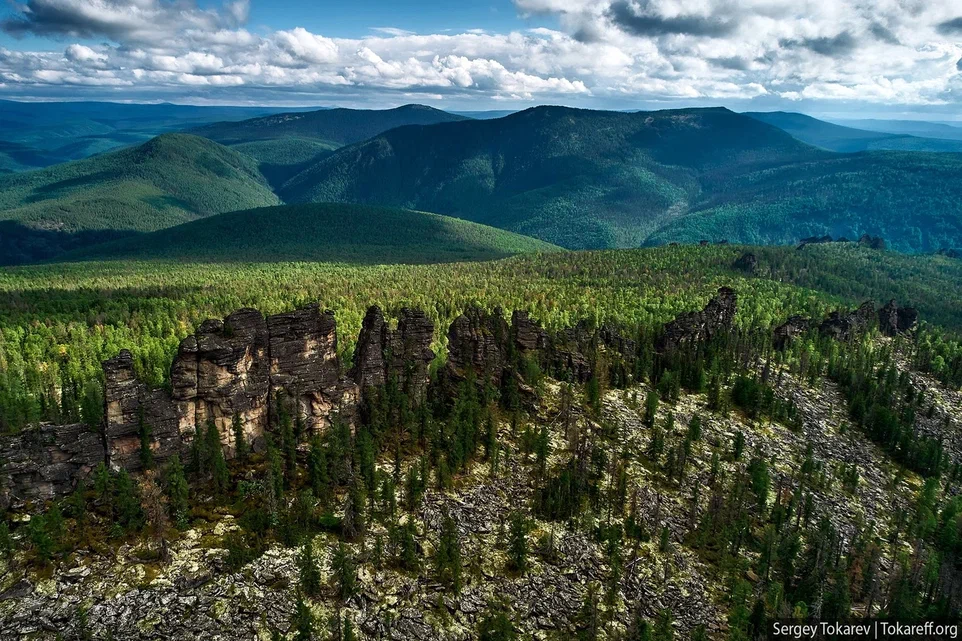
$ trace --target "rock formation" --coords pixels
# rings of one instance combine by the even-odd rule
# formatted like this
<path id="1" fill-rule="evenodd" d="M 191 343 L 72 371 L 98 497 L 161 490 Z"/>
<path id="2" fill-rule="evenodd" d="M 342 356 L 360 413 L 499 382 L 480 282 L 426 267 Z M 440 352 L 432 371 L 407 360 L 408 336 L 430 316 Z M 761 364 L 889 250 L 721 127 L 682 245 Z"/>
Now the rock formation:
<path id="1" fill-rule="evenodd" d="M 69 493 L 80 479 L 87 477 L 97 465 L 105 460 L 104 442 L 101 434 L 90 430 L 85 424 L 56 425 L 42 424 L 34 428 L 25 430 L 17 434 L 0 436 L 0 508 L 22 507 L 31 502 L 41 502 Z"/>
<path id="2" fill-rule="evenodd" d="M 490 313 L 475 307 L 471 307 L 453 321 L 448 332 L 448 359 L 444 374 L 453 381 L 463 381 L 469 369 L 474 371 L 479 380 L 486 380 L 496 387 L 500 386 L 504 367 L 507 362 L 507 352 L 509 328 L 499 307 Z"/>
<path id="3" fill-rule="evenodd" d="M 880 331 L 887 336 L 895 336 L 899 334 L 908 333 L 914 330 L 918 323 L 918 312 L 915 308 L 909 307 L 903 308 L 898 306 L 895 300 L 891 300 L 879 310 L 878 314 Z"/>
<path id="4" fill-rule="evenodd" d="M 867 301 L 854 311 L 849 313 L 838 311 L 832 312 L 827 318 L 823 320 L 819 328 L 820 334 L 842 341 L 848 341 L 865 331 L 875 316 L 875 309 L 873 304 Z"/>
<path id="5" fill-rule="evenodd" d="M 268 402 L 293 402 L 291 409 L 301 419 L 306 430 L 316 432 L 324 431 L 330 424 L 330 417 L 334 413 L 350 417 L 357 402 L 357 388 L 353 381 L 341 377 L 334 312 L 329 311 L 321 312 L 317 303 L 295 311 L 272 316 L 267 319 L 269 342 L 268 351 L 270 363 L 269 374 L 271 396 Z"/>
<path id="6" fill-rule="evenodd" d="M 744 252 L 739 258 L 735 260 L 732 266 L 735 270 L 743 271 L 750 274 L 754 274 L 758 266 L 758 259 L 752 252 Z"/>
<path id="7" fill-rule="evenodd" d="M 805 333 L 812 327 L 812 323 L 811 319 L 798 315 L 793 315 L 783 324 L 775 328 L 773 335 L 774 343 L 775 348 L 780 351 L 786 349 L 799 336 Z"/>
<path id="8" fill-rule="evenodd" d="M 428 368 L 435 355 L 431 348 L 434 332 L 434 324 L 422 310 L 402 309 L 396 330 L 391 330 L 384 318 L 382 311 L 376 306 L 371 306 L 365 316 L 354 352 L 354 366 L 350 373 L 351 379 L 358 385 L 362 392 L 385 385 L 392 376 L 414 401 L 423 398 L 428 384 Z"/>
<path id="9" fill-rule="evenodd" d="M 176 406 L 165 390 L 155 390 L 138 380 L 135 373 L 133 355 L 127 350 L 122 350 L 117 356 L 104 362 L 103 367 L 105 379 L 105 417 L 104 438 L 106 445 L 106 461 L 116 469 L 138 470 L 141 466 L 141 436 L 144 431 L 149 431 L 151 449 L 156 460 L 162 460 L 179 451 L 181 444 L 180 421 Z"/>
<path id="10" fill-rule="evenodd" d="M 528 352 L 543 349 L 545 346 L 547 337 L 546 333 L 536 322 L 531 320 L 527 311 L 519 310 L 515 310 L 512 315 L 511 324 L 511 331 L 514 338 L 514 343 L 517 349 L 522 352 Z"/>
<path id="11" fill-rule="evenodd" d="M 663 334 L 659 340 L 656 348 L 659 353 L 670 352 L 682 346 L 709 340 L 718 333 L 731 328 L 737 309 L 737 294 L 729 287 L 720 287 L 717 293 L 701 311 L 681 314 L 674 320 L 665 325 Z"/>
<path id="12" fill-rule="evenodd" d="M 882 237 L 874 236 L 866 233 L 861 236 L 857 242 L 859 246 L 866 247 L 875 250 L 886 250 L 886 242 Z"/>

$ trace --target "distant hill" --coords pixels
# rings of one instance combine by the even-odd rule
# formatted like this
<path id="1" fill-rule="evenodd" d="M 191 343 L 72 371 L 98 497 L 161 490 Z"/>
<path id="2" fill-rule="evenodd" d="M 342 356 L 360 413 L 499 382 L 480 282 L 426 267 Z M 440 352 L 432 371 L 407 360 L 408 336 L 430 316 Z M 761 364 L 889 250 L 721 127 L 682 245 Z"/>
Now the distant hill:
<path id="1" fill-rule="evenodd" d="M 422 125 L 464 120 L 464 117 L 421 105 L 407 105 L 398 108 L 383 110 L 361 110 L 341 108 L 320 110 L 302 113 L 284 113 L 235 122 L 221 122 L 194 129 L 189 132 L 234 147 L 256 159 L 260 164 L 261 171 L 276 190 L 287 180 L 339 147 L 367 139 L 396 127 L 415 124 Z"/>
<path id="2" fill-rule="evenodd" d="M 286 202 L 353 202 L 407 207 L 447 214 L 529 235 L 570 248 L 637 246 L 662 225 L 687 211 L 702 195 L 701 175 L 710 174 L 720 180 L 727 175 L 798 160 L 821 158 L 825 153 L 799 142 L 779 129 L 724 109 L 695 109 L 640 113 L 605 112 L 556 107 L 537 107 L 499 119 L 461 121 L 422 127 L 401 127 L 330 154 L 288 181 L 278 192 Z"/>
<path id="3" fill-rule="evenodd" d="M 823 121 L 803 114 L 787 112 L 750 112 L 745 115 L 780 128 L 803 142 L 832 151 L 845 153 L 872 150 L 928 151 L 933 152 L 962 152 L 962 136 L 957 140 L 921 137 L 904 133 L 885 133 L 854 128 Z"/>
<path id="4" fill-rule="evenodd" d="M 151 231 L 217 213 L 278 203 L 252 158 L 200 137 L 177 134 L 165 134 L 140 145 L 86 159 L 28 172 L 0 176 L 0 219 L 20 225 L 15 232 L 0 236 L 0 249 L 12 252 L 10 242 L 17 246 L 34 243 L 30 231 L 43 232 L 46 257 L 57 253 L 57 245 L 72 246 L 73 241 L 54 242 L 50 234 L 66 235 L 94 231 Z"/>
<path id="5" fill-rule="evenodd" d="M 533 239 L 490 227 L 439 215 L 406 210 L 344 204 L 310 204 L 260 208 L 217 215 L 140 236 L 88 248 L 66 255 L 62 260 L 111 259 L 158 259 L 198 262 L 317 261 L 369 264 L 430 263 L 495 259 L 519 253 L 558 251 L 558 247 Z"/>
<path id="6" fill-rule="evenodd" d="M 145 104 L 98 102 L 24 102 L 0 100 L 0 171 L 21 171 L 84 158 L 118 148 L 144 142 L 157 135 L 213 122 L 244 119 L 298 109 L 267 107 L 199 106 L 166 104 Z M 5 160 L 5 147 L 13 144 L 37 157 L 28 163 Z"/>
<path id="7" fill-rule="evenodd" d="M 952 123 L 911 120 L 851 119 L 853 120 L 838 120 L 838 124 L 851 127 L 855 127 L 865 130 L 949 140 L 962 140 L 962 122 Z"/>
<path id="8" fill-rule="evenodd" d="M 248 142 L 286 138 L 295 138 L 316 140 L 337 146 L 359 142 L 396 127 L 415 124 L 422 125 L 464 120 L 464 117 L 422 105 L 406 105 L 397 108 L 384 110 L 363 110 L 339 108 L 297 113 L 283 113 L 236 122 L 222 122 L 196 128 L 188 132 L 228 145 Z"/>

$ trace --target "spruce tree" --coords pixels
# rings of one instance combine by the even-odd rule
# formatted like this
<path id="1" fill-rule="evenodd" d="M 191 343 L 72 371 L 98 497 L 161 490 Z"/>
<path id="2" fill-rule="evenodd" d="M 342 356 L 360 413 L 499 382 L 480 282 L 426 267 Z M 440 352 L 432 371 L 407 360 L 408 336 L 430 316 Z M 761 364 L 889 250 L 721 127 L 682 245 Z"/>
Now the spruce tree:
<path id="1" fill-rule="evenodd" d="M 294 631 L 294 641 L 312 641 L 315 637 L 315 619 L 307 603 L 305 602 L 302 594 L 298 591 L 295 608 L 295 612 L 291 622 L 291 627 Z"/>
<path id="2" fill-rule="evenodd" d="M 153 467 L 154 459 L 152 448 L 152 429 L 145 419 L 143 407 L 140 407 L 138 411 L 138 434 L 140 442 L 139 456 L 141 465 L 144 469 L 149 469 Z"/>
<path id="3" fill-rule="evenodd" d="M 345 601 L 356 593 L 357 573 L 355 562 L 348 549 L 343 543 L 338 543 L 332 558 L 332 570 L 334 582 L 334 586 L 339 598 Z"/>
<path id="4" fill-rule="evenodd" d="M 488 606 L 485 613 L 478 626 L 478 637 L 479 641 L 517 641 L 518 637 L 518 633 L 513 623 L 502 606 Z"/>
<path id="5" fill-rule="evenodd" d="M 206 440 L 205 450 L 209 458 L 208 470 L 210 468 L 214 489 L 219 495 L 223 495 L 227 491 L 229 483 L 229 474 L 221 443 L 219 430 L 212 418 L 207 421 Z"/>

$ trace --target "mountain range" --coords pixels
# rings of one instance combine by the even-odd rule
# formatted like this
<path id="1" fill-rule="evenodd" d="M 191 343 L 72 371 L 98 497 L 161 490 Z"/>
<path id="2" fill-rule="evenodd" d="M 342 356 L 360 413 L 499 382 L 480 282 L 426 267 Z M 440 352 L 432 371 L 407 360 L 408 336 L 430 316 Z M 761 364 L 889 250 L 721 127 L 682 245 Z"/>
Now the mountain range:
<path id="1" fill-rule="evenodd" d="M 0 246 L 7 264 L 45 259 L 125 235 L 160 230 L 216 214 L 286 203 L 346 203 L 433 212 L 528 236 L 569 249 L 633 247 L 674 242 L 722 241 L 786 245 L 814 235 L 855 238 L 865 234 L 882 236 L 893 249 L 917 253 L 962 246 L 962 153 L 962 141 L 854 129 L 787 112 L 739 114 L 722 108 L 627 113 L 546 106 L 508 114 L 479 114 L 476 119 L 414 104 L 388 110 L 329 109 L 265 114 L 239 121 L 242 111 L 142 105 L 112 122 L 126 133 L 199 122 L 180 134 L 164 134 L 129 147 L 42 169 L 0 175 Z M 10 140 L 0 143 L 0 165 L 14 171 L 54 159 L 26 143 Z M 217 237 L 226 247 L 243 248 L 250 239 L 220 226 Z M 264 242 L 282 259 L 284 249 L 266 237 L 277 231 L 266 227 Z M 97 120 L 87 117 L 81 130 L 92 136 Z M 157 235 L 151 243 L 172 242 L 173 236 Z M 79 123 L 92 109 L 76 107 Z M 277 216 L 247 220 L 266 225 Z M 11 128 L 0 125 L 0 140 Z"/>

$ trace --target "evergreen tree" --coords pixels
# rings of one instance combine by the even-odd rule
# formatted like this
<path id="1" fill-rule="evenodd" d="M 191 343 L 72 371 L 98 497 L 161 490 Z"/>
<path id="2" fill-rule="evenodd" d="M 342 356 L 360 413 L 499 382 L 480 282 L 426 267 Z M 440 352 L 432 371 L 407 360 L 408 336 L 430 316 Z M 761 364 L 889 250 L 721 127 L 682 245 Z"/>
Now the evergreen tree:
<path id="1" fill-rule="evenodd" d="M 354 595 L 356 591 L 357 575 L 356 565 L 354 559 L 350 554 L 348 548 L 342 543 L 338 543 L 332 558 L 332 572 L 336 591 L 340 599 L 345 600 Z"/>
<path id="2" fill-rule="evenodd" d="M 366 530 L 365 508 L 366 500 L 366 493 L 364 481 L 359 475 L 354 475 L 345 502 L 344 517 L 342 523 L 342 529 L 345 537 L 352 540 L 362 536 Z"/>
<path id="3" fill-rule="evenodd" d="M 326 504 L 330 496 L 330 480 L 325 452 L 320 436 L 314 435 L 311 440 L 307 463 L 308 477 L 309 484 L 315 496 L 319 499 L 322 504 Z"/>
<path id="4" fill-rule="evenodd" d="M 315 637 L 315 619 L 308 605 L 305 601 L 302 594 L 298 591 L 294 615 L 291 621 L 291 627 L 294 631 L 294 641 L 312 641 Z"/>
<path id="5" fill-rule="evenodd" d="M 672 611 L 668 608 L 662 608 L 659 612 L 654 628 L 652 637 L 653 641 L 673 641 L 674 637 L 673 618 Z"/>
<path id="6" fill-rule="evenodd" d="M 478 635 L 479 641 L 517 641 L 518 637 L 518 633 L 513 623 L 502 606 L 489 606 L 479 624 L 478 629 Z"/>
<path id="7" fill-rule="evenodd" d="M 462 579 L 462 570 L 461 547 L 456 523 L 446 510 L 442 517 L 441 529 L 438 543 L 435 553 L 435 575 L 438 582 L 446 586 L 456 594 L 460 592 Z"/>
<path id="8" fill-rule="evenodd" d="M 179 456 L 175 454 L 171 457 L 166 466 L 164 478 L 164 487 L 167 498 L 169 513 L 172 520 L 178 529 L 184 529 L 187 525 L 189 510 L 189 488 Z"/>
<path id="9" fill-rule="evenodd" d="M 509 518 L 508 547 L 508 565 L 510 569 L 520 573 L 526 572 L 528 568 L 528 538 L 527 538 L 529 526 L 528 519 L 522 511 L 513 511 Z"/>
<path id="10" fill-rule="evenodd" d="M 205 439 L 206 441 L 205 450 L 209 458 L 207 468 L 211 473 L 213 485 L 215 492 L 221 495 L 227 492 L 229 483 L 229 474 L 221 443 L 219 431 L 213 419 L 208 419 Z"/>
<path id="11" fill-rule="evenodd" d="M 128 533 L 139 529 L 143 521 L 143 513 L 133 484 L 126 470 L 121 469 L 115 480 L 115 517 L 116 525 L 120 527 L 122 533 Z"/>
<path id="12" fill-rule="evenodd" d="M 310 537 L 303 547 L 298 560 L 299 580 L 301 592 L 308 596 L 316 596 L 320 593 L 321 585 L 321 573 L 315 558 L 313 545 L 313 541 Z"/>
<path id="13" fill-rule="evenodd" d="M 153 467 L 154 459 L 152 448 L 152 429 L 145 419 L 143 407 L 140 407 L 138 411 L 138 434 L 140 442 L 139 456 L 141 465 L 145 469 L 149 469 Z"/>
<path id="14" fill-rule="evenodd" d="M 649 390 L 646 396 L 644 416 L 644 423 L 651 429 L 655 424 L 659 402 L 658 394 L 653 390 Z"/>
<path id="15" fill-rule="evenodd" d="M 232 428 L 236 460 L 242 464 L 247 462 L 249 454 L 249 445 L 244 430 L 241 418 L 239 414 L 235 413 L 232 419 Z"/>

